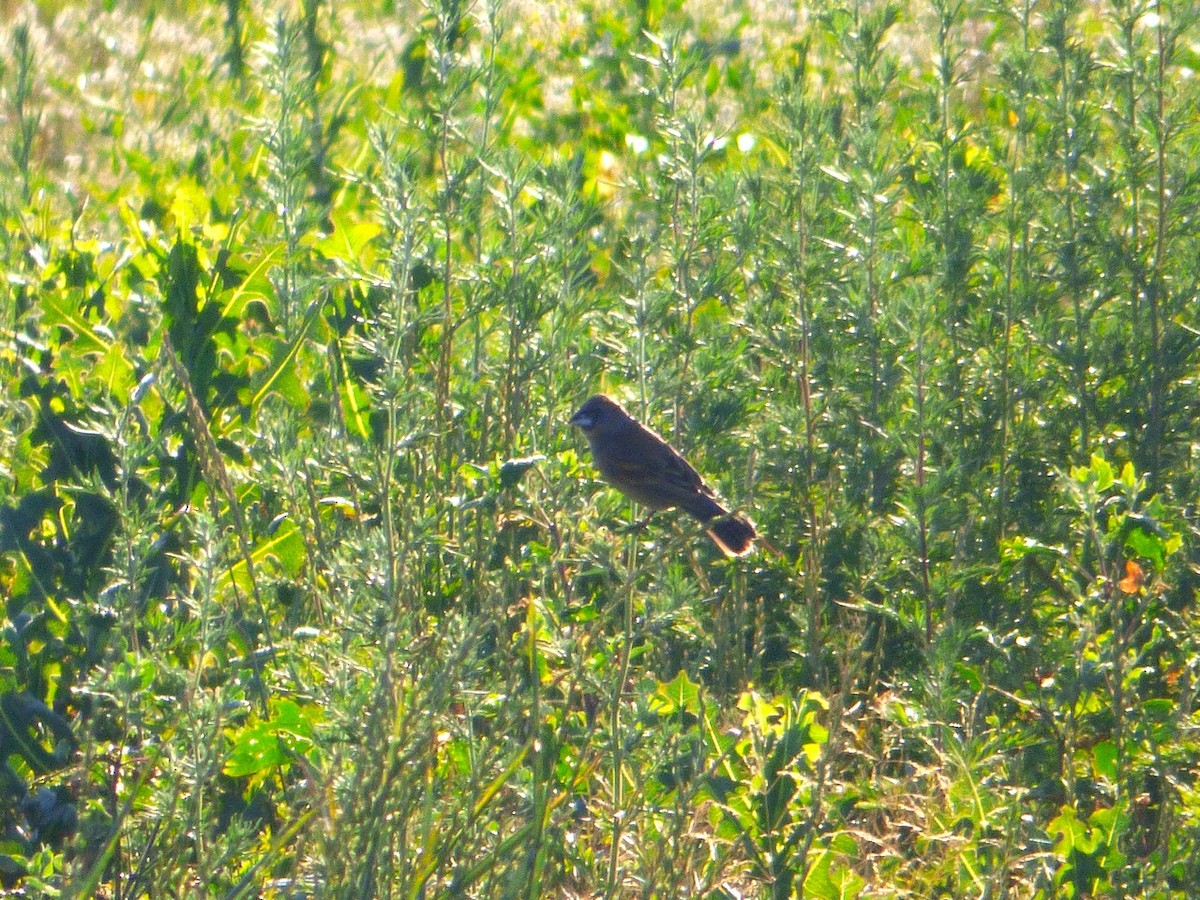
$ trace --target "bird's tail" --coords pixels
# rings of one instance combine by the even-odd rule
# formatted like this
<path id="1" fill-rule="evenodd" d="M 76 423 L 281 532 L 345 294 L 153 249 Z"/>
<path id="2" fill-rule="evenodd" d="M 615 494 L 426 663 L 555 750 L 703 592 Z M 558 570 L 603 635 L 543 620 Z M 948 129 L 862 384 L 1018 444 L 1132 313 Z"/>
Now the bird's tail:
<path id="1" fill-rule="evenodd" d="M 696 495 L 684 507 L 686 511 L 706 525 L 707 533 L 727 556 L 742 556 L 749 553 L 757 536 L 754 526 L 744 516 L 732 514 L 709 495 Z"/>
<path id="2" fill-rule="evenodd" d="M 726 555 L 735 557 L 745 555 L 750 552 L 757 534 L 755 529 L 749 521 L 743 517 L 735 514 L 727 516 L 714 522 L 707 529 L 708 534 Z"/>

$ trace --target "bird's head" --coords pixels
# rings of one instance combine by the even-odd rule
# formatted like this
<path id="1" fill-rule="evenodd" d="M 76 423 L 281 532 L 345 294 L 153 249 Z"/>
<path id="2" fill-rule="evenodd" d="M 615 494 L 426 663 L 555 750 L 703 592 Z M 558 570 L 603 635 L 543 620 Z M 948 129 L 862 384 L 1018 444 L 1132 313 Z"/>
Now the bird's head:
<path id="1" fill-rule="evenodd" d="M 605 395 L 598 394 L 589 398 L 569 420 L 570 424 L 578 427 L 586 434 L 606 430 L 619 425 L 629 418 L 623 409 L 614 401 Z"/>

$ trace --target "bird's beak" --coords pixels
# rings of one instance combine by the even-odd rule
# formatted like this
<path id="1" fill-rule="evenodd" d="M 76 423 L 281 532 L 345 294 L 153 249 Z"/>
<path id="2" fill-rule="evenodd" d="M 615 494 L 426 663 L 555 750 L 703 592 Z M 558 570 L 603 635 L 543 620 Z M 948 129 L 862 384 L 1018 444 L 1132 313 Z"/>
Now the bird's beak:
<path id="1" fill-rule="evenodd" d="M 569 420 L 569 424 L 579 427 L 585 430 L 591 428 L 595 423 L 594 417 L 584 413 L 578 412 Z"/>

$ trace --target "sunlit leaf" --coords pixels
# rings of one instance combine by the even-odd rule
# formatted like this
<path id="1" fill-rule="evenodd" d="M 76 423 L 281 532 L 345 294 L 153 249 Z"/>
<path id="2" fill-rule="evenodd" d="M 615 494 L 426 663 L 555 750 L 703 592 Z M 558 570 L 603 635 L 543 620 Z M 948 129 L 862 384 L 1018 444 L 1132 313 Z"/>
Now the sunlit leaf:
<path id="1" fill-rule="evenodd" d="M 684 711 L 697 716 L 701 707 L 699 686 L 691 681 L 681 669 L 674 680 L 670 682 L 660 682 L 649 699 L 649 709 L 661 716 L 672 716 Z"/>

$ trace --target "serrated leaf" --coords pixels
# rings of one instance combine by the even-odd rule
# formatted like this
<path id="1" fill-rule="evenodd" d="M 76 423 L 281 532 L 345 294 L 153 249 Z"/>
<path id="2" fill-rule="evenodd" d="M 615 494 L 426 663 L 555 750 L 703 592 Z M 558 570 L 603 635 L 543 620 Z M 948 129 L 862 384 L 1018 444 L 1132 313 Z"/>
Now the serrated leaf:
<path id="1" fill-rule="evenodd" d="M 685 672 L 681 670 L 671 682 L 660 682 L 649 700 L 649 709 L 662 717 L 672 716 L 682 711 L 695 715 L 699 715 L 701 708 L 699 685 L 690 681 Z"/>

